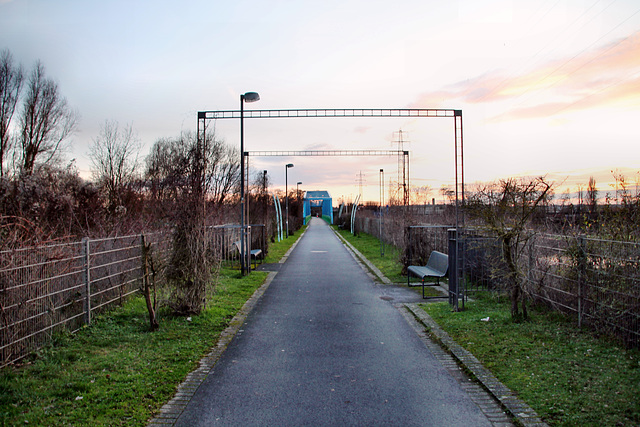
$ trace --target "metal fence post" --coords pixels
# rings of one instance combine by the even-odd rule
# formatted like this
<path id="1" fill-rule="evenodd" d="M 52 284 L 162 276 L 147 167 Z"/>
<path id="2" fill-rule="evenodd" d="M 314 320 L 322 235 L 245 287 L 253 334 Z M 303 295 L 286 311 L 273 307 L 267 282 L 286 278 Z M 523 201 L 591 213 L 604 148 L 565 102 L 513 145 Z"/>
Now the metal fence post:
<path id="1" fill-rule="evenodd" d="M 447 230 L 449 242 L 448 247 L 449 277 L 449 302 L 455 311 L 458 311 L 458 302 L 459 296 L 458 281 L 457 236 L 457 229 L 453 228 Z"/>
<path id="2" fill-rule="evenodd" d="M 534 255 L 535 237 L 535 235 L 530 238 L 528 245 L 528 260 L 527 281 L 529 287 L 533 282 Z"/>
<path id="3" fill-rule="evenodd" d="M 140 243 L 141 265 L 141 276 L 142 280 L 141 281 L 143 290 L 145 289 L 146 281 L 146 268 L 145 268 L 147 260 L 146 259 L 146 250 L 145 252 L 146 241 L 144 233 L 140 234 Z"/>
<path id="4" fill-rule="evenodd" d="M 242 231 L 247 234 L 245 234 L 245 240 L 244 257 L 245 267 L 248 275 L 251 271 L 251 249 L 252 245 L 251 226 L 247 224 L 246 231 Z"/>
<path id="5" fill-rule="evenodd" d="M 413 264 L 413 247 L 412 230 L 411 226 L 407 226 L 405 235 L 407 236 L 407 243 L 408 253 L 407 257 L 408 257 L 406 265 L 407 267 Z"/>
<path id="6" fill-rule="evenodd" d="M 586 273 L 586 258 L 585 243 L 584 236 L 578 236 L 578 281 L 577 300 L 578 322 L 578 327 L 582 327 L 583 297 L 583 291 Z"/>
<path id="7" fill-rule="evenodd" d="M 91 321 L 91 309 L 90 268 L 90 253 L 89 238 L 85 237 L 82 241 L 83 255 L 83 278 L 85 286 L 84 313 L 84 317 L 86 325 L 89 325 Z"/>

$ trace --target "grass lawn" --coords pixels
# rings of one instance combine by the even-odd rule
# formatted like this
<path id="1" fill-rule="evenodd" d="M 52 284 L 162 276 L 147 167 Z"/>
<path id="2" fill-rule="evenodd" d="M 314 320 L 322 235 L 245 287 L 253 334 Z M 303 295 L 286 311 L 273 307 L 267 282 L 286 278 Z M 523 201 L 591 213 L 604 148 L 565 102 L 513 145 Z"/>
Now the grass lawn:
<path id="1" fill-rule="evenodd" d="M 590 332 L 581 330 L 563 315 L 545 310 L 530 310 L 530 320 L 520 323 L 511 322 L 508 302 L 489 295 L 482 295 L 476 301 L 466 303 L 466 311 L 452 312 L 447 303 L 423 304 L 423 309 L 462 346 L 472 353 L 501 381 L 527 403 L 550 425 L 580 426 L 585 425 L 640 425 L 640 352 L 636 350 L 626 350 L 605 337 L 599 338 Z M 488 317 L 489 321 L 479 320 Z"/>
<path id="2" fill-rule="evenodd" d="M 393 283 L 406 285 L 407 281 L 407 276 L 401 274 L 403 267 L 400 261 L 401 254 L 398 248 L 385 243 L 384 255 L 381 255 L 380 241 L 376 238 L 366 233 L 359 233 L 355 236 L 351 234 L 349 230 L 342 230 L 335 227 L 333 228 L 359 251 L 373 264 Z M 425 295 L 430 296 L 437 296 L 441 294 L 428 286 L 425 290 Z M 423 288 L 415 286 L 414 290 L 421 294 Z M 418 284 L 418 279 L 414 278 L 415 283 Z"/>
<path id="3" fill-rule="evenodd" d="M 166 309 L 159 312 L 160 329 L 155 332 L 148 332 L 148 317 L 143 297 L 131 298 L 124 306 L 95 318 L 90 327 L 85 327 L 75 334 L 57 334 L 52 344 L 18 366 L 10 366 L 0 370 L 0 425 L 144 425 L 173 395 L 188 373 L 197 368 L 199 360 L 210 351 L 218 337 L 245 302 L 264 281 L 268 273 L 255 271 L 242 278 L 238 271 L 230 268 L 223 268 L 218 279 L 217 291 L 208 302 L 207 307 L 201 314 L 190 318 L 173 316 Z M 296 240 L 297 235 L 271 245 L 268 261 L 276 262 Z"/>

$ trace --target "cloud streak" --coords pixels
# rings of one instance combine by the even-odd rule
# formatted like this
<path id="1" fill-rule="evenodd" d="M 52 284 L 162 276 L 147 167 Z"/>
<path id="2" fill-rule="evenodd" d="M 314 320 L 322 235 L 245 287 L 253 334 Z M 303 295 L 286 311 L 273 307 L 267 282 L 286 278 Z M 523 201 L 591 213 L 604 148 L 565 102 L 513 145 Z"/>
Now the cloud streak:
<path id="1" fill-rule="evenodd" d="M 505 76 L 496 72 L 488 73 L 463 82 L 458 83 L 440 90 L 421 94 L 411 107 L 422 108 L 431 108 L 445 104 L 450 104 L 453 99 L 472 104 L 510 102 L 510 107 L 503 113 L 488 119 L 495 122 L 511 120 L 551 117 L 556 114 L 603 107 L 622 103 L 637 102 L 640 96 L 640 31 L 629 36 L 595 48 L 585 50 L 573 56 L 549 61 L 525 73 L 514 76 Z"/>

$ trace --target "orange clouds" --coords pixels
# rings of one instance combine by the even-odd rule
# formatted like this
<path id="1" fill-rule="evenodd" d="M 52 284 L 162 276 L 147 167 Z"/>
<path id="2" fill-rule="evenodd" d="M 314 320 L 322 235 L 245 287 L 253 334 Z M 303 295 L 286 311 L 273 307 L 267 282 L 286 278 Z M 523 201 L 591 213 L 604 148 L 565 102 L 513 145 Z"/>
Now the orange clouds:
<path id="1" fill-rule="evenodd" d="M 550 117 L 560 113 L 601 107 L 615 104 L 632 102 L 634 106 L 640 104 L 640 31 L 625 38 L 594 48 L 588 48 L 575 55 L 549 61 L 524 74 L 513 76 L 505 76 L 498 73 L 490 73 L 453 85 L 441 90 L 421 94 L 412 107 L 421 108 L 434 108 L 460 101 L 472 104 L 509 102 L 503 113 L 493 117 L 490 121 L 499 121 L 546 117 Z"/>

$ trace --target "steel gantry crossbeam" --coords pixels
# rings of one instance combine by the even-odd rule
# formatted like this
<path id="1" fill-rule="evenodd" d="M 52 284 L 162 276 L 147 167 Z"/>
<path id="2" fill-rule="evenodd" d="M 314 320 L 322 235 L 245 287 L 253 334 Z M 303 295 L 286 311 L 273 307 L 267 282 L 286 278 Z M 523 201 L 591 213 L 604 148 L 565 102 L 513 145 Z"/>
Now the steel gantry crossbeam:
<path id="1" fill-rule="evenodd" d="M 461 114 L 461 110 L 447 109 L 279 109 L 277 110 L 243 110 L 244 118 L 302 118 L 325 117 L 454 117 Z M 198 112 L 198 119 L 239 119 L 241 114 L 240 110 L 221 110 L 219 111 L 204 111 Z"/>
<path id="2" fill-rule="evenodd" d="M 427 118 L 454 118 L 455 176 L 456 226 L 463 224 L 462 210 L 458 209 L 464 201 L 464 176 L 463 143 L 462 110 L 456 109 L 424 109 L 416 108 L 394 109 L 374 109 L 287 109 L 265 110 L 228 110 L 202 111 L 198 112 L 197 134 L 199 141 L 205 141 L 206 125 L 207 120 L 228 119 L 240 119 L 241 115 L 245 118 L 319 118 L 346 117 L 351 118 L 362 117 L 404 117 Z"/>
<path id="3" fill-rule="evenodd" d="M 245 151 L 245 156 L 259 157 L 272 156 L 290 157 L 321 156 L 394 156 L 409 155 L 409 151 L 391 150 L 298 150 L 296 151 Z"/>

